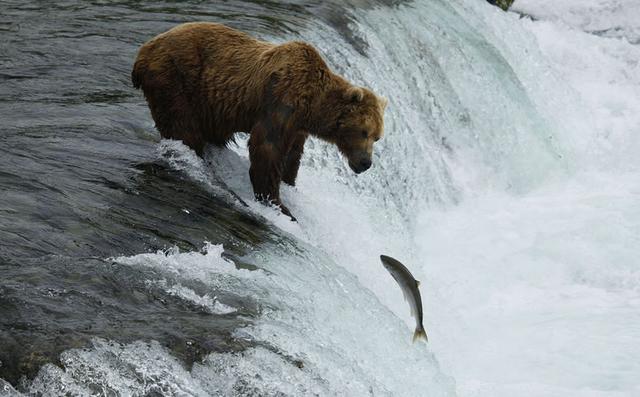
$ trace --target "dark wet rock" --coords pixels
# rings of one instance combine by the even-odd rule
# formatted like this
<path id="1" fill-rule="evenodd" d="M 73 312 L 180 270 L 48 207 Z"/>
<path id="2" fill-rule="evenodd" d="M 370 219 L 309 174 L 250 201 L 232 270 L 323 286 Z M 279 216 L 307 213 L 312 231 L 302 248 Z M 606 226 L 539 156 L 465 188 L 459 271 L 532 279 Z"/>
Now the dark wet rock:
<path id="1" fill-rule="evenodd" d="M 510 8 L 514 1 L 515 0 L 487 0 L 490 4 L 495 5 L 506 11 Z"/>

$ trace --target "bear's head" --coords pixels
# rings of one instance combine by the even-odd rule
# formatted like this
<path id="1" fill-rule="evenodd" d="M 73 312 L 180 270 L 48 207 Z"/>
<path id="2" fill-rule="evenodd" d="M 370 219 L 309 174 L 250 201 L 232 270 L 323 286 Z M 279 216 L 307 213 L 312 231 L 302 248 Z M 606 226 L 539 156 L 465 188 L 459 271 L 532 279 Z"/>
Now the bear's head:
<path id="1" fill-rule="evenodd" d="M 333 100 L 335 100 L 335 117 L 333 126 L 325 137 L 329 141 L 336 144 L 341 153 L 347 158 L 350 168 L 356 173 L 364 172 L 372 166 L 373 145 L 383 136 L 383 114 L 388 100 L 379 97 L 371 91 L 365 88 L 350 86 L 341 91 Z"/>

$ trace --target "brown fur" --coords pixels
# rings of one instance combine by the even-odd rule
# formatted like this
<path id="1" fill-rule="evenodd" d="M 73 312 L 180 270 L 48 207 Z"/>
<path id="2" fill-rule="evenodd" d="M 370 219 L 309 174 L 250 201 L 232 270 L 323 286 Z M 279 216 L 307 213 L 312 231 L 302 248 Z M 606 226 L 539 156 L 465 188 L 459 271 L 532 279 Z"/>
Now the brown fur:
<path id="1" fill-rule="evenodd" d="M 373 143 L 383 135 L 383 113 L 386 102 L 368 89 L 354 86 L 330 70 L 317 51 L 309 44 L 297 41 L 277 45 L 259 40 L 223 25 L 212 23 L 185 23 L 155 37 L 141 47 L 132 71 L 132 83 L 143 90 L 157 127 L 163 137 L 181 140 L 201 156 L 206 143 L 224 145 L 232 139 L 235 132 L 250 132 L 250 176 L 256 198 L 280 205 L 279 190 L 280 181 L 294 185 L 305 141 L 308 135 L 313 135 L 336 145 L 347 158 L 352 169 L 358 173 L 370 166 Z M 283 212 L 290 213 L 282 205 Z"/>

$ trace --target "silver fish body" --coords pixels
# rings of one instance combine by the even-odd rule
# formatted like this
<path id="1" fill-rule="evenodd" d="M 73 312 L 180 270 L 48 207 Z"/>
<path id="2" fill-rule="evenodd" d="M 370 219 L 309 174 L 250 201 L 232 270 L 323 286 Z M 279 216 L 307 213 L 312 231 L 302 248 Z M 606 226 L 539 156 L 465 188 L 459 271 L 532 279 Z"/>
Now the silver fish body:
<path id="1" fill-rule="evenodd" d="M 405 300 L 410 304 L 411 313 L 414 317 L 416 321 L 416 327 L 413 337 L 413 341 L 420 339 L 428 340 L 426 333 L 423 326 L 423 310 L 421 296 L 419 289 L 419 281 L 416 280 L 411 273 L 402 263 L 395 259 L 385 255 L 381 255 L 380 258 L 383 265 L 400 286 Z"/>

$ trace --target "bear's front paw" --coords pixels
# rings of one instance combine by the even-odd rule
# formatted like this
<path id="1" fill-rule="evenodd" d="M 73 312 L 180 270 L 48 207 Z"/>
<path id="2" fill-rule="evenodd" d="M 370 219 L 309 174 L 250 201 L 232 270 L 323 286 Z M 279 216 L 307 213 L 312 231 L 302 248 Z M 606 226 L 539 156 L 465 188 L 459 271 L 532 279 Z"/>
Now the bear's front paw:
<path id="1" fill-rule="evenodd" d="M 290 186 L 295 187 L 295 177 L 291 177 L 283 176 L 282 182 L 283 182 Z"/>
<path id="2" fill-rule="evenodd" d="M 283 214 L 289 217 L 293 222 L 297 222 L 297 219 L 292 215 L 290 211 L 287 207 L 280 203 L 278 206 Z"/>
<path id="3" fill-rule="evenodd" d="M 282 213 L 287 216 L 291 219 L 291 221 L 297 222 L 297 220 L 292 214 L 288 208 L 284 205 L 282 203 L 279 199 L 271 199 L 267 196 L 266 198 L 264 195 L 256 195 L 256 199 L 265 205 L 278 207 Z"/>

